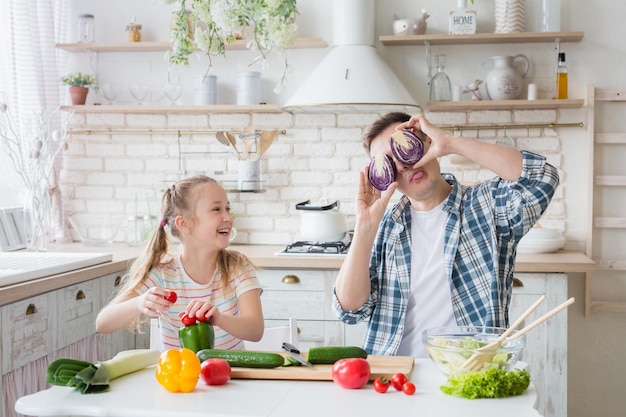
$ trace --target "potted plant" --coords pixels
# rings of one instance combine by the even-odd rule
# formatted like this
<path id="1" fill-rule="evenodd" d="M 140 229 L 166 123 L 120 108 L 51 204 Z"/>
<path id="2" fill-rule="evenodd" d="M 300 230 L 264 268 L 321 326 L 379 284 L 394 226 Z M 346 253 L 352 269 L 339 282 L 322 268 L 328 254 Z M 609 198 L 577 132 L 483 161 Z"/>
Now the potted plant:
<path id="1" fill-rule="evenodd" d="M 77 72 L 75 73 L 67 74 L 61 78 L 61 82 L 69 87 L 72 103 L 74 105 L 85 105 L 87 95 L 89 91 L 89 87 L 95 84 L 96 81 L 94 76 Z"/>

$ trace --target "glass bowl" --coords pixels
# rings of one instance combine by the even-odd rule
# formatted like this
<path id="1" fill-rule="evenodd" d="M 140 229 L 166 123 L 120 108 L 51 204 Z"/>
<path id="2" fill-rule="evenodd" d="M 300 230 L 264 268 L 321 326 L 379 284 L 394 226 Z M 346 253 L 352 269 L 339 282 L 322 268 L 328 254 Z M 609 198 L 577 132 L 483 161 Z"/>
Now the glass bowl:
<path id="1" fill-rule="evenodd" d="M 422 337 L 425 348 L 430 358 L 436 365 L 442 373 L 448 376 L 456 372 L 467 370 L 462 366 L 473 354 L 479 354 L 476 358 L 479 362 L 476 371 L 495 367 L 507 371 L 511 370 L 520 358 L 526 344 L 526 336 L 514 337 L 517 331 L 513 331 L 502 343 L 498 348 L 485 350 L 478 349 L 496 340 L 507 329 L 496 327 L 462 326 L 460 327 L 444 327 L 427 329 L 423 332 Z"/>
<path id="2" fill-rule="evenodd" d="M 67 217 L 70 223 L 76 232 L 81 242 L 86 246 L 109 246 L 113 243 L 114 239 L 125 219 L 125 217 L 121 215 L 93 214 L 78 214 Z"/>

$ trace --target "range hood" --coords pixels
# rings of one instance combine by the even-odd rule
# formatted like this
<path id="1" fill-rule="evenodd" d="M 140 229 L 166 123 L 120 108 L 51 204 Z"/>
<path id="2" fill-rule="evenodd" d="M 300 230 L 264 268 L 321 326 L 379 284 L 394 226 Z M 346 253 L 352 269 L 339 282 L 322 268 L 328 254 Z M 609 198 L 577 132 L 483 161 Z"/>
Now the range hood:
<path id="1" fill-rule="evenodd" d="M 291 112 L 344 112 L 365 111 L 376 112 L 403 111 L 411 113 L 421 109 L 394 73 L 377 53 L 374 46 L 375 36 L 375 0 L 333 0 L 333 46 L 331 50 L 289 100 L 283 105 L 283 110 Z"/>

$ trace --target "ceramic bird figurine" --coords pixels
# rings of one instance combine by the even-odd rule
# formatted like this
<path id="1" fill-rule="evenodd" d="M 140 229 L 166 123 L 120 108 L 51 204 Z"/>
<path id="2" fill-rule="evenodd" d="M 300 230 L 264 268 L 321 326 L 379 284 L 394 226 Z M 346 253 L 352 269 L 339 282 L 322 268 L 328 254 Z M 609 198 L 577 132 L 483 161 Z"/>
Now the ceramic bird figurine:
<path id="1" fill-rule="evenodd" d="M 430 15 L 427 13 L 426 9 L 422 9 L 420 17 L 416 18 L 401 18 L 394 14 L 393 17 L 392 27 L 394 35 L 410 35 L 425 34 L 427 27 L 427 20 Z"/>
<path id="2" fill-rule="evenodd" d="M 463 90 L 464 95 L 466 93 L 471 93 L 472 95 L 472 100 L 475 101 L 479 101 L 483 99 L 482 95 L 479 89 L 480 84 L 482 84 L 482 80 L 478 79 L 466 86 L 466 88 L 467 89 Z"/>

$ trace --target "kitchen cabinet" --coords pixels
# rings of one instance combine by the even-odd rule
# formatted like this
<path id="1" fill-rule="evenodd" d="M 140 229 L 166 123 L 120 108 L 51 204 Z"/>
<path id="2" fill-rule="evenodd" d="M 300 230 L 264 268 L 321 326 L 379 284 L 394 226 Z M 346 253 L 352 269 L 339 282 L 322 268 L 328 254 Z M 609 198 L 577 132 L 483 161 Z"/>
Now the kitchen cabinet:
<path id="1" fill-rule="evenodd" d="M 531 377 L 539 394 L 539 401 L 538 412 L 545 417 L 558 417 L 567 416 L 567 311 L 563 311 L 528 333 L 526 340 L 526 346 L 521 360 L 529 364 Z M 519 285 L 514 287 L 509 314 L 511 322 L 517 319 L 542 295 L 546 295 L 546 300 L 526 319 L 526 323 L 530 323 L 544 314 L 567 300 L 567 274 L 561 273 L 515 273 Z"/>
<path id="2" fill-rule="evenodd" d="M 93 362 L 109 359 L 121 350 L 148 347 L 148 333 L 138 335 L 124 330 L 106 335 L 100 335 L 95 333 L 95 319 L 100 309 L 109 301 L 115 287 L 119 283 L 124 270 L 24 299 L 0 307 L 0 315 L 2 338 L 1 362 L 2 366 L 2 381 L 0 385 L 3 394 L 0 403 L 0 410 L 4 410 L 4 417 L 14 416 L 13 405 L 18 397 L 45 388 L 45 375 L 49 362 L 59 357 L 72 357 Z"/>
<path id="3" fill-rule="evenodd" d="M 286 324 L 289 317 L 296 317 L 298 321 L 298 347 L 305 352 L 311 347 L 333 345 L 337 346 L 352 345 L 360 346 L 366 323 L 361 323 L 357 325 L 347 325 L 337 319 L 332 309 L 332 290 L 338 270 L 305 270 L 267 269 L 258 271 L 257 275 L 263 287 L 263 293 L 261 297 L 266 326 L 271 327 Z"/>
<path id="4" fill-rule="evenodd" d="M 437 45 L 462 45 L 495 44 L 528 43 L 540 43 L 555 42 L 558 54 L 560 42 L 580 42 L 584 36 L 584 32 L 523 32 L 519 33 L 482 33 L 463 35 L 439 34 L 411 35 L 386 35 L 379 38 L 382 44 L 386 46 L 404 46 L 419 45 L 426 46 L 428 55 L 430 55 L 430 46 Z M 515 110 L 526 110 L 579 108 L 584 105 L 584 99 L 553 100 L 551 99 L 545 100 L 505 100 L 499 101 L 489 100 L 452 102 L 454 101 L 434 102 L 428 102 L 427 107 L 430 112 L 443 111 Z"/>
<path id="5" fill-rule="evenodd" d="M 263 293 L 261 297 L 266 326 L 284 325 L 289 317 L 296 317 L 298 321 L 298 345 L 301 350 L 305 351 L 314 346 L 335 345 L 353 345 L 360 346 L 366 326 L 365 322 L 354 325 L 347 325 L 337 320 L 332 309 L 333 286 L 338 270 L 268 269 L 256 272 L 263 287 Z M 529 364 L 532 377 L 539 393 L 539 412 L 546 417 L 558 417 L 566 415 L 567 399 L 567 312 L 561 312 L 546 323 L 527 334 L 527 343 L 522 360 Z M 546 294 L 546 300 L 526 321 L 530 322 L 567 300 L 567 275 L 563 273 L 516 273 L 517 285 L 514 289 L 509 315 L 511 320 L 515 320 L 542 295 Z"/>

